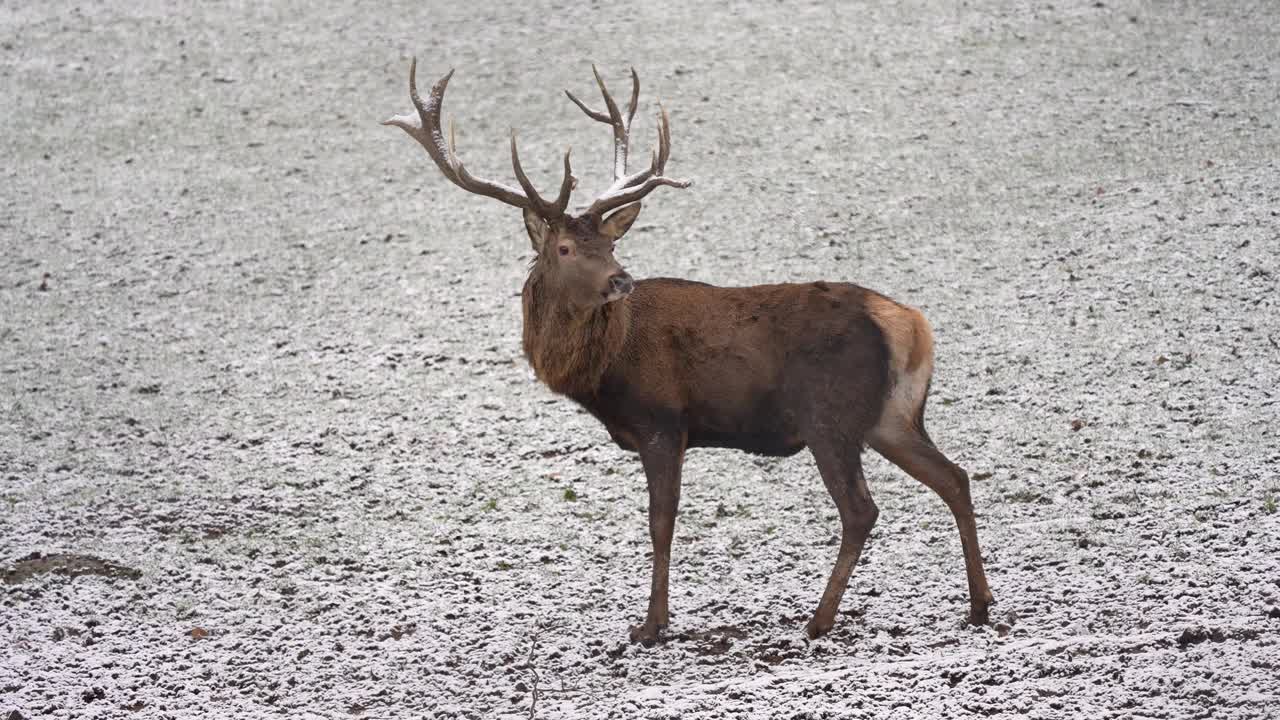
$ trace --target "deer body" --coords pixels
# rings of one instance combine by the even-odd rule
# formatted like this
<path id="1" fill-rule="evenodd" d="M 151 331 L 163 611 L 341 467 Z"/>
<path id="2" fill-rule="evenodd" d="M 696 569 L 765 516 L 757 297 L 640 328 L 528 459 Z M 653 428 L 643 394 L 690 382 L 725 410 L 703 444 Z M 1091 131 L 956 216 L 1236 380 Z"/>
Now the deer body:
<path id="1" fill-rule="evenodd" d="M 790 456 L 805 448 L 810 427 L 832 416 L 824 407 L 833 402 L 858 407 L 872 425 L 881 412 L 890 367 L 883 333 L 864 307 L 869 297 L 888 304 L 882 297 L 854 285 L 827 283 L 728 288 L 675 279 L 641 280 L 627 299 L 597 309 L 597 317 L 559 325 L 555 333 L 526 333 L 525 352 L 536 372 L 551 389 L 573 398 L 602 422 L 620 447 L 636 452 L 651 432 L 683 432 L 686 447 L 726 447 L 769 456 Z M 581 366 L 542 371 L 565 358 L 561 348 L 578 345 L 600 348 L 601 353 L 581 356 Z M 535 306 L 527 309 L 526 327 L 540 325 Z M 559 377 L 573 378 L 561 385 Z M 579 379 L 595 377 L 594 384 Z"/>
<path id="2" fill-rule="evenodd" d="M 933 367 L 933 335 L 920 312 L 858 285 L 831 282 L 730 287 L 666 278 L 633 281 L 613 256 L 614 246 L 639 215 L 641 198 L 660 186 L 688 187 L 663 175 L 671 139 L 666 111 L 659 115 L 657 148 L 647 169 L 627 174 L 629 130 L 640 88 L 634 70 L 631 101 L 625 118 L 596 73 L 607 111 L 595 111 L 568 95 L 588 116 L 613 127 L 615 153 L 614 184 L 576 217 L 565 210 L 574 184 L 567 152 L 559 196 L 550 203 L 539 196 L 521 168 L 513 134 L 510 151 L 520 190 L 468 174 L 441 130 L 439 115 L 450 73 L 435 85 L 426 102 L 416 92 L 416 60 L 410 72 L 410 94 L 418 114 L 388 119 L 420 142 L 448 180 L 468 190 L 520 208 L 536 256 L 522 294 L 524 352 L 537 377 L 555 392 L 571 397 L 601 421 L 619 447 L 638 453 L 647 479 L 653 560 L 649 608 L 644 623 L 631 629 L 632 640 L 652 644 L 668 623 L 668 575 L 684 452 L 693 447 L 726 447 L 769 456 L 790 456 L 808 447 L 840 515 L 843 536 L 837 559 L 807 633 L 815 638 L 831 629 L 839 603 L 878 513 L 862 471 L 861 454 L 869 446 L 937 493 L 951 509 L 960 534 L 970 595 L 970 623 L 986 623 L 992 598 L 983 569 L 967 474 L 938 451 L 924 428 L 924 408 Z"/>

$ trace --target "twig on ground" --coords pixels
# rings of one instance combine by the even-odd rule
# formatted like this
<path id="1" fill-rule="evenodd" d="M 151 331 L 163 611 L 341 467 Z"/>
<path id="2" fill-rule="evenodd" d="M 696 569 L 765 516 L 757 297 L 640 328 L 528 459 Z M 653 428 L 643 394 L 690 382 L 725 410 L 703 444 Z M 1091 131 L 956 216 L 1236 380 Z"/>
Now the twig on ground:
<path id="1" fill-rule="evenodd" d="M 533 678 L 531 686 L 531 704 L 529 710 L 529 718 L 532 720 L 536 717 L 536 708 L 539 696 L 539 685 L 540 679 L 534 663 L 534 657 L 539 637 L 541 633 L 540 627 L 532 638 L 526 665 Z"/>
<path id="2" fill-rule="evenodd" d="M 545 626 L 539 623 L 535 626 L 535 630 L 531 638 L 529 652 L 526 662 L 526 668 L 532 677 L 532 682 L 530 686 L 531 701 L 528 717 L 532 720 L 536 717 L 536 710 L 539 699 L 543 696 L 556 693 L 567 696 L 578 694 L 599 702 L 600 698 L 592 692 L 582 689 L 566 687 L 563 677 L 559 679 L 560 688 L 543 689 L 539 687 L 541 678 L 536 668 L 535 657 L 537 646 Z"/>

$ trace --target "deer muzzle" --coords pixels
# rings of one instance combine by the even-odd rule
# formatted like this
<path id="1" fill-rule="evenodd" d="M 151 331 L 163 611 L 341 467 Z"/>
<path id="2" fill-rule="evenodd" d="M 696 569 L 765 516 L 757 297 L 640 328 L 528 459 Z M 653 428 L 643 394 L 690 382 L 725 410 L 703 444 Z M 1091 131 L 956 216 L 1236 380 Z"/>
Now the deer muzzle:
<path id="1" fill-rule="evenodd" d="M 634 282 L 631 276 L 625 272 L 619 272 L 610 276 L 608 280 L 608 288 L 606 292 L 606 302 L 612 302 L 626 297 L 634 290 Z"/>

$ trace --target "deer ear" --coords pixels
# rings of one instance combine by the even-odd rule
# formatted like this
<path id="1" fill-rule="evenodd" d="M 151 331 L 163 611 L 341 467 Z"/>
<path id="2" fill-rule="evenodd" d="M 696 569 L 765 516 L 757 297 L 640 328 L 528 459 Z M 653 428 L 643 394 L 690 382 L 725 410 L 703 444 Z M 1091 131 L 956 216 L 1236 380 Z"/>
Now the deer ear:
<path id="1" fill-rule="evenodd" d="M 531 241 L 532 248 L 536 253 L 540 253 L 549 229 L 548 223 L 540 216 L 530 209 L 523 209 L 523 217 L 525 226 Z"/>
<path id="2" fill-rule="evenodd" d="M 636 220 L 641 209 L 641 202 L 635 202 L 618 210 L 603 221 L 601 231 L 604 235 L 614 240 L 621 238 Z"/>

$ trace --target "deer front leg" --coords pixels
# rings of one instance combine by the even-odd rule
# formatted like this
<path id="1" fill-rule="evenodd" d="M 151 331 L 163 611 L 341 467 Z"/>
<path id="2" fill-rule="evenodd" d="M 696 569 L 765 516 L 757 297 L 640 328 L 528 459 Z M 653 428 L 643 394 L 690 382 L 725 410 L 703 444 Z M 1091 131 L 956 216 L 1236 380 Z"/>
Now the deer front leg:
<path id="1" fill-rule="evenodd" d="M 668 578 L 670 563 L 670 551 L 680 494 L 681 471 L 685 446 L 684 433 L 658 433 L 640 448 L 640 454 L 647 481 L 649 499 L 648 514 L 653 553 L 651 592 L 647 615 L 643 625 L 631 627 L 630 640 L 650 646 L 657 642 L 669 622 L 668 601 Z"/>

